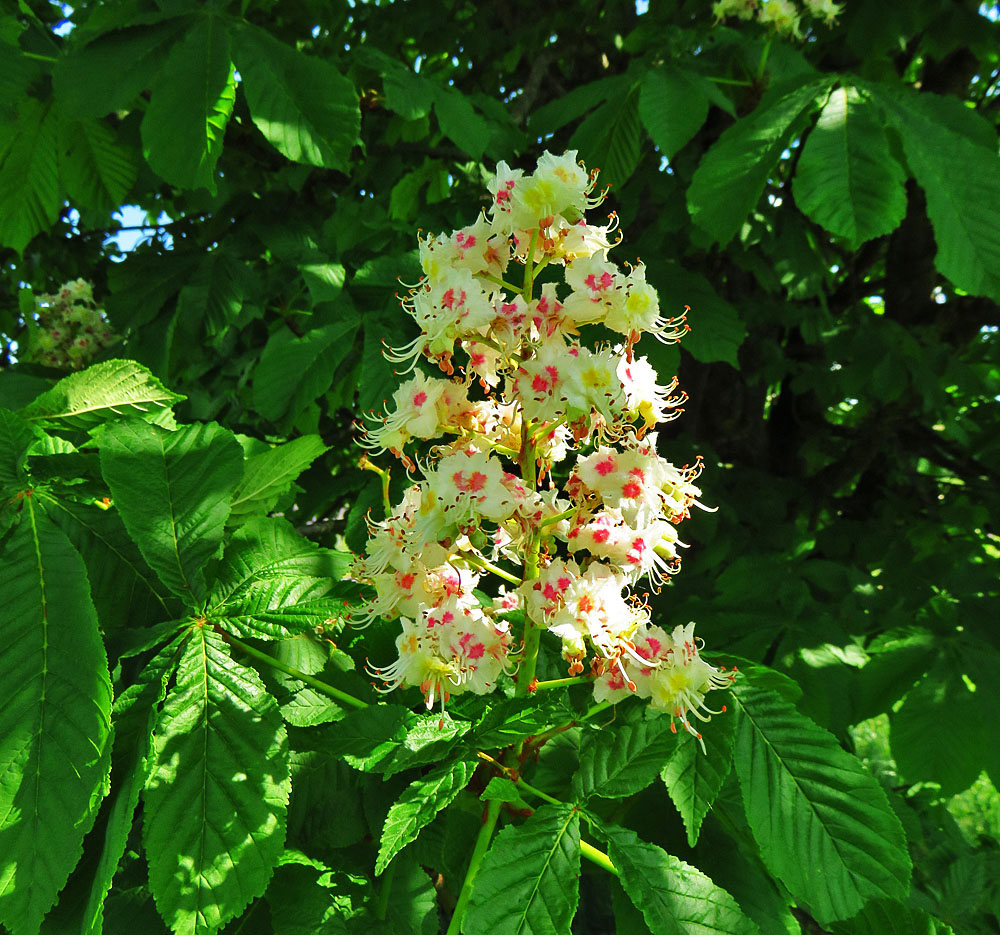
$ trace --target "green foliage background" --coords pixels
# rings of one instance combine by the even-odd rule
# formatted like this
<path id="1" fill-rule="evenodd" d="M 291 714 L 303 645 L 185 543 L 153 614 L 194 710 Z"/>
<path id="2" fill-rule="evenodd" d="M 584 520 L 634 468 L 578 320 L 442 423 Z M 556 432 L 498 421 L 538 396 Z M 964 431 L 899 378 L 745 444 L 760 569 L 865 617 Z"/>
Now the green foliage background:
<path id="1" fill-rule="evenodd" d="M 803 42 L 773 41 L 755 24 L 714 25 L 707 3 L 652 1 L 641 16 L 632 3 L 313 2 L 80 1 L 68 16 L 58 5 L 18 0 L 0 14 L 0 432 L 0 926 L 11 932 L 438 932 L 455 906 L 485 800 L 510 807 L 469 904 L 465 932 L 754 932 L 992 932 L 1000 925 L 1000 756 L 990 712 L 999 691 L 1000 183 L 997 7 L 940 0 L 850 1 L 833 28 L 815 27 Z M 354 635 L 335 624 L 358 589 L 341 579 L 382 499 L 377 477 L 358 470 L 352 420 L 390 397 L 396 380 L 380 349 L 408 338 L 397 281 L 416 281 L 415 230 L 452 231 L 484 208 L 482 181 L 499 159 L 529 169 L 544 148 L 600 166 L 626 233 L 622 256 L 641 256 L 667 314 L 692 306 L 683 349 L 643 348 L 691 394 L 685 417 L 660 434 L 673 461 L 705 456 L 704 497 L 720 509 L 690 522 L 684 572 L 652 601 L 661 626 L 694 621 L 710 649 L 749 661 L 726 714 L 705 727 L 707 756 L 628 705 L 599 731 L 585 720 L 586 699 L 565 691 L 532 707 L 457 705 L 441 725 L 396 703 L 362 711 L 297 677 L 304 674 L 374 704 L 362 664 L 391 655 L 392 626 Z M 17 360 L 34 294 L 86 277 L 125 341 L 86 372 L 71 377 Z M 476 754 L 567 724 L 524 768 L 529 782 L 559 799 L 524 819 L 519 790 L 476 768 Z M 142 244 L 122 256 L 114 241 L 126 203 L 145 211 Z M 580 862 L 581 840 L 606 849 L 619 878 Z"/>

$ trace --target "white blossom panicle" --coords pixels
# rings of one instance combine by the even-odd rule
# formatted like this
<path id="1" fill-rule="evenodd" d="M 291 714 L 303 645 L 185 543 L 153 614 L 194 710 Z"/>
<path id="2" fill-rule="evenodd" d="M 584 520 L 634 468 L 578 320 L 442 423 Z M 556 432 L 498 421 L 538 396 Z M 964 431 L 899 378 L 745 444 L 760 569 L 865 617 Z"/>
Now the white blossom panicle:
<path id="1" fill-rule="evenodd" d="M 463 693 L 487 694 L 508 676 L 518 680 L 517 693 L 533 690 L 539 630 L 558 638 L 569 675 L 591 683 L 598 702 L 641 697 L 695 734 L 690 718 L 708 719 L 707 692 L 728 686 L 732 677 L 702 661 L 691 623 L 668 634 L 651 622 L 652 610 L 632 592 L 643 582 L 660 589 L 681 569 L 679 527 L 695 506 L 704 509 L 696 482 L 702 463 L 677 468 L 658 453 L 655 427 L 680 415 L 686 398 L 674 378 L 661 383 L 647 357 L 634 353 L 644 334 L 670 344 L 686 332 L 686 310 L 667 316 L 641 262 L 621 267 L 610 256 L 622 239 L 615 214 L 604 227 L 591 224 L 585 214 L 602 202 L 592 174 L 571 153 L 542 155 L 532 173 L 500 163 L 489 183 L 490 209 L 466 228 L 418 240 L 422 277 L 402 300 L 419 333 L 406 346 L 387 350 L 387 359 L 404 365 L 405 377 L 381 416 L 370 416 L 361 443 L 372 455 L 391 451 L 414 480 L 395 507 L 385 504 L 386 519 L 370 522 L 367 552 L 354 563 L 353 576 L 371 587 L 372 597 L 353 615 L 355 625 L 398 620 L 397 660 L 383 667 L 369 666 L 384 691 L 417 687 L 429 709 Z M 719 17 L 757 12 L 757 3 L 716 3 Z M 518 264 L 524 267 L 523 285 L 513 285 Z"/>

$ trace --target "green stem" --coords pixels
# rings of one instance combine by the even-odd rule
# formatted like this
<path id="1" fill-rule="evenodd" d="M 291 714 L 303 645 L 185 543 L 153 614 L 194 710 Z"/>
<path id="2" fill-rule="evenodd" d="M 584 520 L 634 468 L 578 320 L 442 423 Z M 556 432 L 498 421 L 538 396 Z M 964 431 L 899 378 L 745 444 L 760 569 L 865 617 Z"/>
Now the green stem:
<path id="1" fill-rule="evenodd" d="M 389 471 L 379 467 L 365 455 L 359 460 L 359 466 L 363 469 L 371 471 L 379 475 L 381 482 L 383 504 L 386 518 L 391 517 L 392 510 L 389 493 L 389 488 L 390 478 Z"/>
<path id="2" fill-rule="evenodd" d="M 482 274 L 482 278 L 494 283 L 517 294 L 521 294 L 521 288 L 518 287 L 498 277 L 491 274 Z"/>
<path id="3" fill-rule="evenodd" d="M 529 793 L 551 804 L 558 805 L 563 805 L 561 801 L 528 783 L 519 775 L 511 776 L 519 788 L 522 788 Z"/>
<path id="4" fill-rule="evenodd" d="M 59 58 L 38 53 L 21 50 L 21 55 L 30 59 L 51 63 L 57 63 Z"/>
<path id="5" fill-rule="evenodd" d="M 382 881 L 379 889 L 377 901 L 375 907 L 375 915 L 378 920 L 383 921 L 386 919 L 388 903 L 392 887 L 393 879 L 398 865 L 398 861 L 392 861 L 386 869 L 382 877 Z"/>
<path id="6" fill-rule="evenodd" d="M 229 634 L 222 631 L 218 631 L 226 642 L 238 648 L 247 655 L 269 666 L 309 685 L 343 703 L 356 708 L 368 708 L 368 704 L 337 688 L 298 670 L 265 653 L 260 651 Z"/>
<path id="7" fill-rule="evenodd" d="M 575 676 L 536 682 L 535 691 L 539 691 L 558 688 L 578 684 L 591 683 L 592 680 L 590 676 Z"/>
<path id="8" fill-rule="evenodd" d="M 592 706 L 578 719 L 582 720 L 586 720 L 605 710 L 613 704 L 609 701 L 605 701 Z"/>
<path id="9" fill-rule="evenodd" d="M 740 86 L 751 86 L 752 82 L 742 79 L 736 79 L 713 76 L 707 76 L 707 80 L 711 81 L 715 83 Z"/>
<path id="10" fill-rule="evenodd" d="M 543 528 L 569 518 L 573 516 L 577 512 L 577 508 L 574 507 L 552 516 L 544 520 L 540 523 L 540 527 Z"/>
<path id="11" fill-rule="evenodd" d="M 484 559 L 477 555 L 467 553 L 463 553 L 462 556 L 465 560 L 476 567 L 494 574 L 509 582 L 517 585 L 521 584 L 521 579 Z"/>
<path id="12" fill-rule="evenodd" d="M 757 71 L 756 78 L 759 82 L 763 78 L 764 72 L 770 49 L 773 39 L 773 35 L 768 38 L 768 39 L 764 47 Z"/>
<path id="13" fill-rule="evenodd" d="M 474 882 L 480 866 L 488 848 L 499 817 L 502 803 L 498 800 L 492 800 L 488 803 L 483 823 L 478 834 L 467 871 L 446 935 L 456 935 L 460 932 L 465 910 L 470 899 Z"/>
<path id="14" fill-rule="evenodd" d="M 617 868 L 615 868 L 608 855 L 598 850 L 587 842 L 581 840 L 580 845 L 581 856 L 596 864 L 617 877 L 619 874 Z"/>
<path id="15" fill-rule="evenodd" d="M 525 259 L 525 268 L 524 283 L 521 293 L 526 303 L 532 302 L 532 296 L 535 268 L 533 258 L 539 234 L 539 228 L 536 226 L 532 232 L 528 250 Z"/>

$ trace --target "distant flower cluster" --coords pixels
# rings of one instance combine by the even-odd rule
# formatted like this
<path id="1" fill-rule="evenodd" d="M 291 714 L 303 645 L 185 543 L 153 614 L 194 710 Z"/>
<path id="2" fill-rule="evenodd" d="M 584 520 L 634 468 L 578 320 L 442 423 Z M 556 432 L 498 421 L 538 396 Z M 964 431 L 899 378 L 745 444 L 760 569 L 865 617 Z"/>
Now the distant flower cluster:
<path id="1" fill-rule="evenodd" d="M 94 301 L 91 284 L 82 278 L 63 284 L 55 294 L 40 294 L 35 298 L 37 319 L 28 323 L 28 345 L 21 355 L 22 360 L 65 370 L 80 370 L 87 366 L 98 352 L 116 343 L 120 338 L 113 331 L 105 313 Z"/>
<path id="2" fill-rule="evenodd" d="M 707 719 L 706 692 L 728 686 L 732 678 L 701 659 L 691 623 L 666 632 L 652 623 L 649 608 L 631 590 L 644 578 L 657 587 L 680 568 L 678 525 L 699 502 L 700 462 L 678 468 L 657 453 L 654 426 L 679 415 L 685 398 L 674 380 L 662 386 L 648 360 L 634 353 L 643 333 L 673 344 L 688 330 L 683 316 L 665 317 L 641 262 L 623 269 L 608 259 L 618 221 L 593 227 L 584 216 L 603 199 L 594 193 L 595 179 L 571 154 L 543 154 L 531 175 L 501 163 L 488 185 L 492 206 L 474 224 L 448 235 L 428 235 L 418 245 L 423 276 L 402 302 L 420 330 L 415 340 L 386 354 L 411 375 L 395 392 L 390 410 L 370 420 L 362 442 L 372 455 L 390 451 L 419 478 L 382 522 L 372 523 L 365 556 L 356 562 L 354 576 L 374 587 L 375 595 L 354 622 L 401 619 L 397 661 L 372 671 L 386 688 L 418 686 L 429 708 L 455 694 L 493 692 L 503 671 L 531 684 L 541 631 L 557 636 L 569 675 L 592 678 L 596 700 L 615 701 L 635 693 L 697 734 L 688 716 Z M 555 486 L 552 469 L 569 458 L 564 491 Z M 580 338 L 585 325 L 606 338 L 590 347 Z M 424 459 L 407 448 L 435 441 Z M 522 285 L 508 281 L 517 263 L 524 267 Z M 419 362 L 427 360 L 440 375 L 424 373 Z"/>
<path id="3" fill-rule="evenodd" d="M 803 12 L 813 18 L 823 21 L 827 26 L 831 26 L 842 11 L 844 5 L 835 3 L 831 0 L 803 0 L 804 11 L 792 0 L 717 0 L 712 5 L 712 11 L 718 23 L 729 18 L 737 18 L 745 21 L 756 20 L 781 34 L 798 39 L 802 39 L 801 22 Z"/>

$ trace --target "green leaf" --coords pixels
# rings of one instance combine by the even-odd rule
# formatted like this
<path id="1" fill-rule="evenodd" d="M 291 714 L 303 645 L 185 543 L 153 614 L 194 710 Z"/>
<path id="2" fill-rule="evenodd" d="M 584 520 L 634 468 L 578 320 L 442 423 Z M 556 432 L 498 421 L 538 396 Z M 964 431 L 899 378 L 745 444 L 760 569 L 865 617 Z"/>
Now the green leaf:
<path id="1" fill-rule="evenodd" d="M 314 726 L 339 720 L 346 712 L 330 696 L 312 688 L 302 681 L 275 670 L 272 675 L 287 694 L 277 693 L 281 716 L 290 724 L 299 727 Z M 319 643 L 311 634 L 301 633 L 293 637 L 279 641 L 274 648 L 274 655 L 276 659 L 307 675 L 317 675 L 323 671 L 329 661 L 332 647 L 329 643 Z"/>
<path id="2" fill-rule="evenodd" d="M 0 499 L 23 488 L 24 484 L 28 452 L 32 445 L 43 436 L 41 431 L 10 410 L 0 408 Z"/>
<path id="3" fill-rule="evenodd" d="M 270 336 L 254 374 L 253 389 L 254 407 L 268 420 L 277 421 L 287 414 L 292 419 L 330 387 L 336 367 L 351 353 L 354 334 L 359 324 L 358 316 L 352 311 L 337 322 L 310 331 L 298 338 L 287 327 L 281 327 Z"/>
<path id="4" fill-rule="evenodd" d="M 474 741 L 478 748 L 487 749 L 507 746 L 529 736 L 541 733 L 553 725 L 566 724 L 575 719 L 574 712 L 568 708 L 558 692 L 546 691 L 524 698 L 497 699 L 487 710 L 475 727 Z"/>
<path id="5" fill-rule="evenodd" d="M 144 154 L 151 167 L 167 182 L 185 188 L 204 187 L 215 194 L 215 167 L 222 150 L 224 132 L 234 106 L 236 85 L 230 60 L 229 36 L 221 17 L 208 14 L 196 19 L 182 40 L 173 45 L 162 70 L 153 81 L 150 102 L 140 127 Z"/>
<path id="6" fill-rule="evenodd" d="M 60 152 L 60 171 L 69 196 L 82 206 L 96 211 L 109 212 L 123 204 L 136 179 L 138 168 L 132 152 L 120 144 L 117 136 L 105 123 L 91 119 L 81 119 L 62 125 L 62 146 Z"/>
<path id="7" fill-rule="evenodd" d="M 994 147 L 988 150 L 940 123 L 937 104 L 925 105 L 920 94 L 902 93 L 893 97 L 872 87 L 873 96 L 883 107 L 890 122 L 901 134 L 905 154 L 911 170 L 927 197 L 927 212 L 933 228 L 937 247 L 936 265 L 940 272 L 963 291 L 1000 300 L 1000 230 L 995 222 L 1000 200 L 1000 159 Z"/>
<path id="8" fill-rule="evenodd" d="M 942 795 L 950 796 L 966 789 L 977 779 L 985 764 L 984 753 L 992 744 L 991 731 L 982 720 L 982 696 L 965 682 L 965 678 L 978 679 L 978 664 L 965 668 L 957 654 L 948 653 L 942 657 L 908 693 L 899 709 L 890 714 L 890 746 L 900 773 L 908 782 L 929 781 L 940 783 Z"/>
<path id="9" fill-rule="evenodd" d="M 473 107 L 470 101 L 458 90 L 435 85 L 434 92 L 434 109 L 443 133 L 465 152 L 477 159 L 481 156 L 490 138 L 491 132 L 489 124 Z"/>
<path id="10" fill-rule="evenodd" d="M 880 786 L 855 757 L 845 752 L 833 737 L 772 691 L 758 688 L 740 681 L 731 689 L 734 702 L 741 712 L 736 738 L 735 764 L 748 821 L 766 865 L 821 924 L 855 914 L 868 898 L 903 898 L 907 893 L 911 868 L 903 831 Z"/>
<path id="11" fill-rule="evenodd" d="M 639 89 L 636 85 L 621 97 L 611 97 L 581 123 L 570 140 L 569 146 L 579 149 L 581 158 L 590 166 L 601 167 L 601 181 L 617 189 L 624 185 L 634 172 L 638 162 L 641 131 L 638 109 Z"/>
<path id="12" fill-rule="evenodd" d="M 154 76 L 162 65 L 172 44 L 188 22 L 188 18 L 178 18 L 151 25 L 139 25 L 102 34 L 82 47 L 72 43 L 66 55 L 54 65 L 53 80 L 57 103 L 65 114 L 100 117 L 115 111 L 128 109 L 140 93 L 151 85 Z"/>
<path id="13" fill-rule="evenodd" d="M 242 450 L 232 433 L 213 423 L 191 425 L 172 433 L 136 419 L 108 425 L 100 439 L 101 470 L 127 530 L 160 580 L 192 607 L 205 597 L 204 563 L 218 550 L 229 507 L 229 500 L 242 468 Z"/>
<path id="14" fill-rule="evenodd" d="M 758 203 L 766 181 L 806 115 L 826 94 L 834 80 L 834 76 L 827 76 L 784 93 L 779 89 L 766 94 L 757 109 L 728 128 L 702 159 L 692 178 L 687 197 L 688 208 L 693 220 L 724 247 L 739 230 L 746 218 Z"/>
<path id="15" fill-rule="evenodd" d="M 167 594 L 127 533 L 117 512 L 65 499 L 57 499 L 44 493 L 48 514 L 80 552 L 86 564 L 95 606 L 102 628 L 108 633 L 127 625 L 138 626 L 147 621 L 162 619 L 173 611 Z"/>
<path id="16" fill-rule="evenodd" d="M 193 322 L 195 332 L 203 330 L 209 339 L 216 341 L 233 325 L 240 321 L 246 304 L 252 306 L 251 298 L 256 289 L 255 276 L 250 266 L 220 248 L 206 254 L 195 272 L 181 289 L 177 301 L 177 318 Z"/>
<path id="17" fill-rule="evenodd" d="M 192 627 L 176 674 L 176 684 L 167 698 L 156 728 L 154 764 L 144 794 L 144 845 L 149 868 L 149 882 L 160 914 L 177 935 L 214 932 L 264 891 L 284 844 L 286 810 L 290 789 L 287 737 L 275 704 L 254 670 L 235 663 L 221 637 L 205 626 Z"/>
<path id="18" fill-rule="evenodd" d="M 830 927 L 831 935 L 953 935 L 953 929 L 943 921 L 933 917 L 925 911 L 898 901 L 878 900 L 867 903 L 862 911 L 849 920 L 833 923 Z"/>
<path id="19" fill-rule="evenodd" d="M 580 797 L 595 795 L 612 798 L 619 798 L 631 795 L 643 789 L 657 777 L 673 753 L 676 745 L 676 737 L 672 730 L 672 722 L 670 716 L 654 716 L 647 720 L 642 720 L 643 709 L 637 707 L 631 722 L 617 723 L 609 727 L 584 732 L 581 746 L 579 767 L 573 779 L 574 792 Z"/>
<path id="20" fill-rule="evenodd" d="M 360 122 L 358 99 L 353 83 L 323 59 L 308 56 L 269 36 L 264 30 L 250 27 L 240 29 L 236 35 L 235 56 L 254 124 L 275 148 L 291 161 L 348 172 L 350 164 L 350 153 L 358 137 Z"/>
<path id="21" fill-rule="evenodd" d="M 663 155 L 670 159 L 697 133 L 707 118 L 709 103 L 698 82 L 690 79 L 678 68 L 668 65 L 648 71 L 642 82 L 638 106 L 639 115 L 650 136 Z"/>
<path id="22" fill-rule="evenodd" d="M 888 139 L 876 109 L 853 88 L 840 87 L 832 92 L 809 136 L 798 163 L 793 189 L 797 206 L 812 220 L 830 232 L 846 239 L 852 251 L 868 240 L 889 233 L 898 226 L 906 212 L 905 173 L 890 151 Z"/>
<path id="23" fill-rule="evenodd" d="M 378 855 L 375 866 L 375 876 L 380 875 L 399 852 L 417 838 L 421 829 L 432 821 L 438 812 L 449 805 L 466 786 L 477 768 L 478 759 L 472 758 L 442 763 L 426 775 L 410 784 L 390 808 L 383 826 Z"/>
<path id="24" fill-rule="evenodd" d="M 216 573 L 216 580 L 206 603 L 209 615 L 225 618 L 244 616 L 253 618 L 271 611 L 287 615 L 290 621 L 295 619 L 294 605 L 320 598 L 344 575 L 351 559 L 349 554 L 321 548 L 299 535 L 286 519 L 261 517 L 250 520 L 235 531 Z M 282 630 L 271 633 L 262 623 L 259 632 L 252 635 L 285 637 L 293 634 Z M 308 614 L 302 619 L 311 629 L 312 623 Z M 229 627 L 229 620 L 220 620 L 221 625 Z"/>
<path id="25" fill-rule="evenodd" d="M 650 930 L 658 935 L 686 935 L 693 932 L 726 935 L 756 935 L 758 928 L 742 911 L 734 899 L 697 869 L 668 854 L 658 846 L 644 842 L 631 830 L 607 825 L 597 831 L 608 843 L 609 856 L 617 871 L 623 888 L 636 907 L 640 909 Z"/>
<path id="26" fill-rule="evenodd" d="M 82 559 L 64 535 L 30 497 L 24 498 L 21 519 L 0 550 L 0 565 L 4 570 L 4 597 L 0 605 L 0 681 L 5 695 L 0 710 L 0 921 L 15 935 L 35 933 L 80 856 L 84 834 L 89 830 L 106 789 L 110 758 L 111 687 L 107 663 Z"/>
<path id="27" fill-rule="evenodd" d="M 103 845 L 93 877 L 87 904 L 84 910 L 82 932 L 101 931 L 104 903 L 121 859 L 124 855 L 140 793 L 146 782 L 149 769 L 149 758 L 153 750 L 152 735 L 154 721 L 167 690 L 167 683 L 174 669 L 183 636 L 178 636 L 147 663 L 134 682 L 115 700 L 113 709 L 114 741 L 112 764 L 110 806 L 103 832 Z"/>
<path id="28" fill-rule="evenodd" d="M 302 275 L 314 303 L 328 302 L 336 299 L 342 291 L 347 273 L 343 264 L 324 262 L 313 262 L 298 265 L 299 270 Z"/>
<path id="29" fill-rule="evenodd" d="M 627 95 L 631 79 L 625 75 L 617 75 L 600 79 L 572 89 L 566 94 L 556 98 L 536 110 L 530 117 L 530 124 L 532 132 L 540 136 L 556 131 L 609 99 L 621 99 Z"/>
<path id="30" fill-rule="evenodd" d="M 660 775 L 670 796 L 682 817 L 686 829 L 689 846 L 694 847 L 697 842 L 702 822 L 729 774 L 732 761 L 732 750 L 737 718 L 732 713 L 713 718 L 701 733 L 706 750 L 703 754 L 697 739 L 687 731 L 679 732 L 675 752 Z"/>
<path id="31" fill-rule="evenodd" d="M 244 465 L 243 477 L 234 491 L 229 520 L 231 524 L 254 514 L 264 514 L 273 509 L 279 498 L 287 492 L 296 478 L 311 465 L 314 460 L 329 449 L 318 435 L 307 435 L 248 458 Z"/>
<path id="32" fill-rule="evenodd" d="M 666 287 L 660 289 L 661 301 L 667 315 L 676 316 L 688 305 L 688 320 L 691 330 L 682 338 L 681 347 L 702 363 L 723 361 L 738 369 L 738 350 L 748 332 L 735 306 L 719 296 L 708 280 L 673 263 L 654 265 L 653 271 Z"/>
<path id="33" fill-rule="evenodd" d="M 166 407 L 186 398 L 169 390 L 143 366 L 131 360 L 109 360 L 92 365 L 85 370 L 65 377 L 23 409 L 20 414 L 25 419 L 39 422 L 42 426 L 55 428 L 89 429 L 96 425 L 130 415 L 153 419 Z"/>
<path id="34" fill-rule="evenodd" d="M 49 228 L 56 220 L 60 207 L 57 159 L 57 119 L 51 108 L 32 97 L 23 97 L 20 102 L 16 118 L 11 122 L 0 121 L 0 243 L 20 253 L 36 234 Z"/>
<path id="35" fill-rule="evenodd" d="M 579 813 L 570 805 L 547 805 L 539 809 L 524 825 L 507 827 L 498 834 L 480 866 L 462 928 L 463 933 L 490 933 L 494 935 L 568 935 L 579 898 L 579 864 L 580 858 Z"/>

